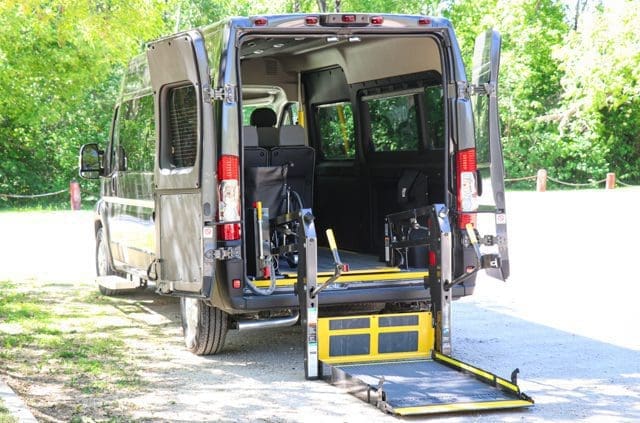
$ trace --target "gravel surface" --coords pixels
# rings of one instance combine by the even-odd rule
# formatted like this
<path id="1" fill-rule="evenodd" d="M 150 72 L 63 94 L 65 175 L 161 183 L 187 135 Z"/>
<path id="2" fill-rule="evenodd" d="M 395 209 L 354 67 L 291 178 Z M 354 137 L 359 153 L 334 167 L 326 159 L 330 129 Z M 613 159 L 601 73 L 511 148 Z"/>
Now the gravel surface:
<path id="1" fill-rule="evenodd" d="M 514 368 L 520 368 L 520 387 L 537 401 L 534 407 L 527 410 L 458 415 L 435 419 L 441 421 L 515 422 L 559 421 L 628 422 L 640 421 L 640 316 L 640 278 L 635 271 L 640 230 L 635 222 L 640 201 L 640 189 L 631 190 L 531 193 L 508 193 L 512 277 L 506 284 L 489 279 L 480 280 L 474 296 L 453 303 L 454 356 L 508 378 Z M 275 422 L 328 420 L 333 421 L 390 421 L 422 419 L 396 419 L 323 382 L 304 380 L 300 327 L 229 335 L 222 354 L 212 357 L 197 357 L 185 352 L 182 343 L 177 300 L 156 297 L 150 288 L 132 296 L 137 309 L 126 317 L 164 328 L 155 337 L 129 340 L 154 358 L 143 364 L 148 388 L 134 396 L 112 398 L 135 419 L 154 421 L 256 421 Z M 61 212 L 53 213 L 0 213 L 0 279 L 43 278 L 84 283 L 93 279 L 93 244 L 90 212 Z"/>

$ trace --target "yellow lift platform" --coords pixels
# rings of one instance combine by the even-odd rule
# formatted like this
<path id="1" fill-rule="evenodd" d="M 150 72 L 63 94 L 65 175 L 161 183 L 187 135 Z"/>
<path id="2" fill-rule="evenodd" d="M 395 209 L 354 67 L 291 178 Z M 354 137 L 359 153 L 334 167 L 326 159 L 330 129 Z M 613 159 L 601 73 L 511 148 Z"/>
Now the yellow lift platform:
<path id="1" fill-rule="evenodd" d="M 311 209 L 304 209 L 297 215 L 301 225 L 297 248 L 300 256 L 296 286 L 296 291 L 300 301 L 301 324 L 304 330 L 305 362 L 305 375 L 307 379 L 324 379 L 333 384 L 346 388 L 349 392 L 388 413 L 404 416 L 453 412 L 489 410 L 528 407 L 534 404 L 533 399 L 521 392 L 517 384 L 517 369 L 512 373 L 510 381 L 451 357 L 451 288 L 467 278 L 452 279 L 451 230 L 444 205 L 434 205 L 424 212 L 429 214 L 429 237 L 425 244 L 433 254 L 435 260 L 430 260 L 428 272 L 424 277 L 425 288 L 430 290 L 431 310 L 393 314 L 329 317 L 318 317 L 318 298 L 322 290 L 336 282 L 347 268 L 340 260 L 332 231 L 326 231 L 335 262 L 334 275 L 328 278 L 319 276 L 317 270 L 317 241 Z M 497 257 L 478 257 L 479 263 L 496 263 Z M 475 237 L 470 234 L 471 242 L 476 242 Z"/>

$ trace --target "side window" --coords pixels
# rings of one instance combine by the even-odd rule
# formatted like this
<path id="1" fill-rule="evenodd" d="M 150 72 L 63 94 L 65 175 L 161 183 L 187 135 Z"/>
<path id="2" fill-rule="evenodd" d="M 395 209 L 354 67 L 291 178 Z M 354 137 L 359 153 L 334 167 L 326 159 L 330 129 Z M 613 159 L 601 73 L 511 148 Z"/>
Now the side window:
<path id="1" fill-rule="evenodd" d="M 165 122 L 167 130 L 163 144 L 162 152 L 161 167 L 170 169 L 192 167 L 195 163 L 197 152 L 198 137 L 197 106 L 196 94 L 194 86 L 189 85 L 187 86 L 175 87 L 169 88 L 165 98 L 166 104 L 166 109 Z"/>
<path id="2" fill-rule="evenodd" d="M 426 132 L 427 133 L 428 147 L 434 149 L 443 149 L 445 145 L 445 127 L 444 104 L 444 92 L 441 85 L 425 87 L 424 97 Z"/>
<path id="3" fill-rule="evenodd" d="M 371 124 L 371 141 L 376 152 L 395 151 L 419 151 L 420 137 L 418 129 L 418 124 L 416 103 L 414 95 L 401 95 L 401 96 L 378 98 L 366 98 L 364 99 L 368 107 L 369 113 L 369 120 Z"/>
<path id="4" fill-rule="evenodd" d="M 114 134 L 115 146 L 113 151 L 118 170 L 136 172 L 152 172 L 155 152 L 155 127 L 152 95 L 133 99 L 122 103 L 119 109 Z"/>
<path id="5" fill-rule="evenodd" d="M 354 122 L 352 108 L 350 102 L 340 102 L 331 104 L 321 105 L 316 107 L 316 121 L 320 137 L 320 147 L 323 158 L 328 159 L 353 159 L 355 156 L 355 147 Z"/>

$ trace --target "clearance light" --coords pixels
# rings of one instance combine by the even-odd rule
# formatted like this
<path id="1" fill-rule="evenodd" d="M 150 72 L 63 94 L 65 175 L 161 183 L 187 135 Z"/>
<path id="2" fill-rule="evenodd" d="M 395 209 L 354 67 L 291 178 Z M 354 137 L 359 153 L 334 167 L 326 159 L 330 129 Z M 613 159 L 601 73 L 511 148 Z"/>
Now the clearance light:
<path id="1" fill-rule="evenodd" d="M 430 25 L 431 23 L 431 19 L 422 17 L 424 18 L 419 18 L 418 23 L 420 25 Z"/>
<path id="2" fill-rule="evenodd" d="M 370 19 L 370 23 L 373 25 L 382 25 L 384 22 L 384 18 L 381 16 L 375 16 Z"/>
<path id="3" fill-rule="evenodd" d="M 232 287 L 235 289 L 240 289 L 241 287 L 241 280 L 239 279 L 233 279 L 232 282 Z"/>
<path id="4" fill-rule="evenodd" d="M 319 17 L 317 16 L 309 16 L 305 17 L 305 24 L 309 26 L 318 25 L 319 21 Z"/>
<path id="5" fill-rule="evenodd" d="M 356 21 L 356 16 L 354 15 L 342 15 L 342 22 L 345 23 L 355 23 Z"/>
<path id="6" fill-rule="evenodd" d="M 253 21 L 254 26 L 265 26 L 268 24 L 268 20 L 266 18 L 262 17 L 257 17 L 259 18 L 255 18 Z"/>

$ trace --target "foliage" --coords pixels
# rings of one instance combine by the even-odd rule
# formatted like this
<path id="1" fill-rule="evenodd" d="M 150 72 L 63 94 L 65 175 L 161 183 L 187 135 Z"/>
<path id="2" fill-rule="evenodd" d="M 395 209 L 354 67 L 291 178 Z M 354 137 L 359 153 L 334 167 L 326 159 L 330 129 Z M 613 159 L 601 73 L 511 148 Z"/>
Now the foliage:
<path id="1" fill-rule="evenodd" d="M 64 189 L 76 173 L 78 146 L 88 142 L 103 143 L 107 139 L 122 68 L 127 59 L 141 51 L 145 41 L 179 30 L 211 23 L 225 16 L 318 11 L 320 7 L 335 11 L 442 14 L 453 22 L 466 62 L 470 65 L 475 35 L 488 27 L 496 27 L 503 35 L 500 91 L 500 103 L 507 172 L 512 177 L 532 175 L 541 166 L 557 177 L 574 181 L 602 178 L 606 171 L 615 171 L 623 180 L 640 182 L 640 84 L 640 35 L 634 26 L 640 17 L 640 3 L 632 0 L 609 0 L 600 8 L 598 0 L 581 0 L 574 9 L 567 9 L 561 0 L 264 0 L 242 1 L 220 0 L 5 0 L 0 3 L 0 179 L 0 194 L 36 194 Z M 14 203 L 0 196 L 0 208 Z M 84 189 L 96 187 L 83 181 Z"/>

